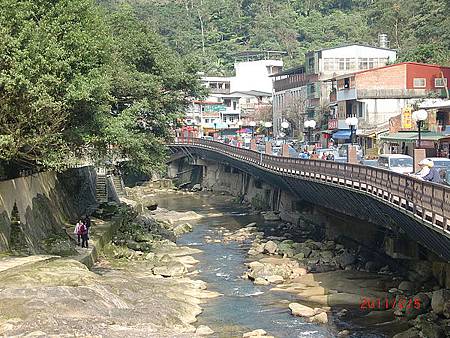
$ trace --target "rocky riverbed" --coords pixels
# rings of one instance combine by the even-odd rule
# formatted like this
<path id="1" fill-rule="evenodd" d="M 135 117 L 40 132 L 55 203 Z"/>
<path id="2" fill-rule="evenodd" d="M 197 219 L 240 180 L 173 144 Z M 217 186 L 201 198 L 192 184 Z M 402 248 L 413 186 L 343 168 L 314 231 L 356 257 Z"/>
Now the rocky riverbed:
<path id="1" fill-rule="evenodd" d="M 207 326 L 193 326 L 202 310 L 200 305 L 207 299 L 219 296 L 217 292 L 206 291 L 206 283 L 196 278 L 195 265 L 199 262 L 192 256 L 201 250 L 175 245 L 176 237 L 193 229 L 187 221 L 201 218 L 198 214 L 191 212 L 173 212 L 159 209 L 154 211 L 141 201 L 149 200 L 138 187 L 130 203 L 134 208 L 124 204 L 109 203 L 102 206 L 94 215 L 105 220 L 121 218 L 123 221 L 111 243 L 106 245 L 96 265 L 90 270 L 73 257 L 53 256 L 4 270 L 0 275 L 0 336 L 30 335 L 39 337 L 56 336 L 153 337 L 187 337 L 198 336 L 213 333 Z"/>
<path id="2" fill-rule="evenodd" d="M 432 276 L 430 267 L 422 262 L 414 264 L 381 259 L 363 247 L 326 239 L 317 227 L 305 221 L 296 226 L 282 221 L 277 213 L 251 211 L 235 204 L 232 197 L 170 190 L 157 190 L 144 186 L 130 189 L 124 204 L 108 203 L 97 210 L 96 216 L 104 222 L 119 218 L 123 221 L 111 242 L 104 247 L 97 264 L 90 270 L 73 257 L 47 256 L 28 260 L 19 266 L 8 265 L 0 274 L 0 335 L 140 337 L 188 337 L 210 335 L 217 337 L 297 337 L 307 335 L 313 337 L 447 337 L 449 332 L 450 302 L 449 290 L 440 288 Z M 165 209 L 157 206 L 164 199 Z"/>
<path id="3" fill-rule="evenodd" d="M 295 295 L 295 301 L 291 301 L 288 306 L 293 316 L 299 316 L 309 322 L 325 324 L 334 323 L 338 329 L 338 336 L 350 336 L 364 330 L 391 337 L 446 337 L 450 335 L 450 290 L 441 288 L 433 277 L 431 267 L 424 262 L 410 263 L 402 269 L 397 269 L 399 263 L 385 257 L 375 261 L 372 254 L 362 247 L 347 247 L 341 243 L 326 239 L 318 240 L 309 237 L 316 237 L 314 226 L 305 222 L 298 226 L 281 222 L 277 213 L 268 212 L 263 214 L 270 227 L 262 227 L 254 222 L 234 232 L 226 231 L 218 231 L 215 236 L 210 236 L 209 241 L 215 241 L 220 238 L 224 241 L 250 242 L 248 269 L 243 276 L 258 285 L 271 285 L 271 292 L 290 293 Z"/>

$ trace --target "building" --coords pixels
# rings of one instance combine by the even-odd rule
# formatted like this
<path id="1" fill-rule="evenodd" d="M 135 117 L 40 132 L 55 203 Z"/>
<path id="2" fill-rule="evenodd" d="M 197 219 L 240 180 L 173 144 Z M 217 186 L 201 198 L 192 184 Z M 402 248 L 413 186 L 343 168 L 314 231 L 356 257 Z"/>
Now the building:
<path id="1" fill-rule="evenodd" d="M 390 118 L 389 123 L 389 132 L 380 135 L 382 153 L 401 153 L 413 156 L 414 149 L 419 147 L 425 150 L 427 157 L 450 157 L 450 101 L 439 99 L 427 99 L 417 105 L 417 109 L 425 109 L 427 112 L 427 117 L 422 126 L 421 131 L 421 141 L 419 146 L 418 141 L 418 131 L 417 124 L 411 120 L 411 109 L 404 109 L 401 114 Z"/>
<path id="2" fill-rule="evenodd" d="M 344 141 L 349 141 L 350 135 L 350 129 L 345 123 L 345 118 L 354 116 L 358 118 L 357 134 L 361 144 L 366 150 L 377 149 L 376 141 L 379 135 L 389 130 L 389 120 L 403 113 L 403 128 L 410 129 L 415 127 L 411 121 L 411 113 L 414 107 L 418 102 L 430 97 L 445 97 L 447 93 L 445 88 L 450 74 L 450 68 L 434 65 L 406 62 L 335 77 L 332 81 L 333 91 L 330 100 L 337 107 L 336 114 L 329 119 L 329 129 L 334 129 L 333 139 L 340 139 Z"/>
<path id="3" fill-rule="evenodd" d="M 229 77 L 215 77 L 205 76 L 201 78 L 203 85 L 209 89 L 209 96 L 204 100 L 193 100 L 186 114 L 186 125 L 196 125 L 205 134 L 213 134 L 216 130 L 227 129 L 238 129 L 252 121 L 263 111 L 271 109 L 272 91 L 272 80 L 270 76 L 282 70 L 283 62 L 281 58 L 284 53 L 272 51 L 262 52 L 252 52 L 237 53 L 235 65 L 235 76 Z"/>
<path id="4" fill-rule="evenodd" d="M 287 120 L 298 127 L 300 134 L 303 129 L 303 123 L 305 119 L 314 119 L 321 130 L 328 130 L 328 116 L 330 112 L 329 99 L 332 88 L 331 79 L 337 76 L 357 71 L 375 68 L 386 65 L 396 60 L 396 52 L 392 49 L 355 44 L 313 51 L 305 54 L 305 63 L 301 66 L 278 73 L 272 76 L 274 81 L 273 108 L 273 119 L 274 131 L 277 135 L 281 130 L 281 122 Z"/>

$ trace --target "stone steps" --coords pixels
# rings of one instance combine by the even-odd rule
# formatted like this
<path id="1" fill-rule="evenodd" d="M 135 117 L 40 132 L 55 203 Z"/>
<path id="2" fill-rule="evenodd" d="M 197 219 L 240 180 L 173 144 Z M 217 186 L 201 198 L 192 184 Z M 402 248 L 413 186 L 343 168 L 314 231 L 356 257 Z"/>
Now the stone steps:
<path id="1" fill-rule="evenodd" d="M 97 174 L 96 189 L 96 198 L 98 203 L 105 203 L 108 201 L 107 188 L 107 180 L 106 176 L 101 174 Z"/>

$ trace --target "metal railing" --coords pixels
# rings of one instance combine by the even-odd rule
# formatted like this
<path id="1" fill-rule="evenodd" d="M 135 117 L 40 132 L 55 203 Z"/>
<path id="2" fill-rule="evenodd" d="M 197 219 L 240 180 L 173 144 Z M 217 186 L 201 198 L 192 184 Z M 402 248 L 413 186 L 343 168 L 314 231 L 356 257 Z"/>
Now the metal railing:
<path id="1" fill-rule="evenodd" d="M 449 226 L 450 210 L 450 187 L 420 180 L 410 176 L 372 167 L 355 164 L 316 160 L 308 160 L 293 158 L 273 156 L 242 148 L 235 147 L 215 141 L 191 138 L 187 139 L 178 138 L 170 145 L 175 146 L 180 145 L 206 149 L 251 164 L 256 167 L 279 175 L 314 181 L 363 193 L 392 206 L 401 211 L 428 225 L 447 236 L 450 236 Z"/>

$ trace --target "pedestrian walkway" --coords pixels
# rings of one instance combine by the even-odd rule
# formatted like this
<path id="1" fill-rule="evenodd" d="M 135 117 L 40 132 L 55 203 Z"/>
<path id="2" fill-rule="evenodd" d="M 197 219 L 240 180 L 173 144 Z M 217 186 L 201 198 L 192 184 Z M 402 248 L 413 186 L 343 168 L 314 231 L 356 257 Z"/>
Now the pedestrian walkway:
<path id="1" fill-rule="evenodd" d="M 73 259 L 85 265 L 89 268 L 93 266 L 98 257 L 98 251 L 102 249 L 104 245 L 110 242 L 114 233 L 120 224 L 120 220 L 114 218 L 110 221 L 104 221 L 93 217 L 92 222 L 89 244 L 89 249 L 78 247 L 75 248 L 78 254 L 73 256 L 63 257 L 65 259 Z M 60 256 L 48 255 L 33 255 L 29 256 L 5 256 L 0 258 L 0 273 L 11 269 L 20 268 L 42 262 L 61 258 Z M 76 239 L 73 233 L 74 227 L 73 225 L 65 229 L 71 238 Z"/>

